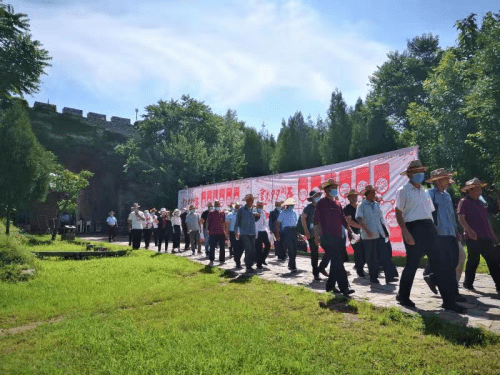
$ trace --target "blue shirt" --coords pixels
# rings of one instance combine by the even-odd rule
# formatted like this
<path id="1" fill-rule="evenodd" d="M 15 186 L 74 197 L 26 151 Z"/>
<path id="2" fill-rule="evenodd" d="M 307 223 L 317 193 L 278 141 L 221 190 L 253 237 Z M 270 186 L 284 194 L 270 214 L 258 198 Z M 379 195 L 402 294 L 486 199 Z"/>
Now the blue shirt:
<path id="1" fill-rule="evenodd" d="M 437 211 L 437 223 L 438 235 L 443 236 L 455 236 L 457 227 L 453 204 L 451 197 L 449 193 L 445 191 L 442 193 L 435 187 L 428 191 L 429 195 L 433 201 L 435 207 Z"/>
<path id="2" fill-rule="evenodd" d="M 364 229 L 361 229 L 361 239 L 366 240 L 371 240 L 376 239 L 380 237 L 385 237 L 385 233 L 382 226 L 383 218 L 380 206 L 377 202 L 371 202 L 365 199 L 358 205 L 356 212 L 356 219 L 362 219 L 363 224 L 367 227 L 367 229 L 375 236 L 369 237 Z"/>
<path id="3" fill-rule="evenodd" d="M 297 215 L 295 211 L 293 210 L 286 209 L 281 211 L 277 220 L 279 222 L 283 225 L 283 228 L 290 227 L 296 227 L 297 225 Z"/>
<path id="4" fill-rule="evenodd" d="M 237 215 L 235 212 L 232 212 L 227 215 L 226 216 L 226 222 L 230 223 L 229 224 L 229 230 L 230 232 L 234 232 L 235 225 L 236 221 Z"/>
<path id="5" fill-rule="evenodd" d="M 253 208 L 249 208 L 245 205 L 240 207 L 237 214 L 234 229 L 235 233 L 237 230 L 242 235 L 248 235 L 255 236 L 256 231 L 255 220 L 253 213 Z"/>

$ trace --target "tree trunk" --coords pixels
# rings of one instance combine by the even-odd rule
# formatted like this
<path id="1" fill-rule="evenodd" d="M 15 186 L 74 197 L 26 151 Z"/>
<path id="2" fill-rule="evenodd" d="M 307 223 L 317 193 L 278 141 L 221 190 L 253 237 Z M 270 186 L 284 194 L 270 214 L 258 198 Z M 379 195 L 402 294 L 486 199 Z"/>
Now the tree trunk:
<path id="1" fill-rule="evenodd" d="M 7 205 L 6 222 L 6 227 L 5 234 L 8 235 L 9 235 L 10 231 L 10 214 L 11 208 L 10 204 Z"/>
<path id="2" fill-rule="evenodd" d="M 57 217 L 53 219 L 52 238 L 53 242 L 55 240 L 57 235 L 58 229 L 60 225 L 60 216 L 61 216 L 60 212 L 61 212 L 59 208 L 58 208 L 56 216 Z"/>

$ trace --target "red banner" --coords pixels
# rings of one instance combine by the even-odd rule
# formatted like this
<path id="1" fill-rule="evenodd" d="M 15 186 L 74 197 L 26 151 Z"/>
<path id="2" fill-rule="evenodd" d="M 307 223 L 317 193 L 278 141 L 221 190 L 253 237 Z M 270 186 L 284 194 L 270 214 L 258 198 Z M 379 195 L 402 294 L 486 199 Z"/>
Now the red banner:
<path id="1" fill-rule="evenodd" d="M 374 186 L 377 190 L 380 195 L 384 195 L 389 189 L 390 185 L 390 170 L 389 163 L 383 163 L 385 164 L 375 165 L 374 170 Z"/>
<path id="2" fill-rule="evenodd" d="M 232 204 L 233 202 L 232 192 L 232 188 L 227 188 L 226 191 L 226 200 L 227 204 Z"/>
<path id="3" fill-rule="evenodd" d="M 351 189 L 352 177 L 352 172 L 351 170 L 347 170 L 345 171 L 341 171 L 339 175 L 339 182 L 340 186 L 339 189 L 339 193 L 344 199 L 348 193 Z"/>
<path id="4" fill-rule="evenodd" d="M 311 177 L 311 190 L 315 188 L 318 188 L 322 183 L 322 176 L 320 175 L 316 175 Z"/>
<path id="5" fill-rule="evenodd" d="M 370 172 L 369 167 L 362 167 L 356 169 L 356 189 L 358 193 L 362 191 L 369 183 L 370 179 Z"/>
<path id="6" fill-rule="evenodd" d="M 304 203 L 309 195 L 308 182 L 309 179 L 306 177 L 300 177 L 298 181 L 298 194 L 300 202 Z"/>
<path id="7" fill-rule="evenodd" d="M 225 189 L 220 189 L 219 192 L 219 200 L 222 207 L 224 207 L 225 203 L 226 203 L 225 196 Z"/>

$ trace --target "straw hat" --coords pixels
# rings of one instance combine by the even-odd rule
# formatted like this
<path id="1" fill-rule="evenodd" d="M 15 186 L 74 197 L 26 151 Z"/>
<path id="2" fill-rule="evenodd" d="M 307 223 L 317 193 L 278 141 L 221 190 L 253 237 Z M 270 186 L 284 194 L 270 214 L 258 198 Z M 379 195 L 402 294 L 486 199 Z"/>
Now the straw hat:
<path id="1" fill-rule="evenodd" d="M 314 198 L 322 195 L 322 193 L 319 189 L 315 188 L 309 192 L 309 197 L 306 199 L 311 202 L 313 199 Z"/>
<path id="2" fill-rule="evenodd" d="M 366 194 L 371 191 L 376 192 L 376 189 L 371 185 L 366 185 L 364 189 L 358 194 L 362 195 L 366 195 Z"/>
<path id="3" fill-rule="evenodd" d="M 355 191 L 357 190 L 351 189 L 346 195 L 346 197 L 348 197 L 352 195 L 358 196 L 359 194 Z"/>
<path id="4" fill-rule="evenodd" d="M 299 203 L 293 198 L 287 198 L 283 204 L 283 206 L 297 205 Z"/>
<path id="5" fill-rule="evenodd" d="M 423 166 L 422 162 L 419 160 L 414 160 L 409 163 L 409 164 L 406 171 L 402 172 L 401 175 L 406 175 L 409 173 L 415 173 L 424 172 L 428 170 L 428 167 Z"/>
<path id="6" fill-rule="evenodd" d="M 488 184 L 483 182 L 477 178 L 475 176 L 473 179 L 466 182 L 465 186 L 460 189 L 464 193 L 473 188 L 480 186 L 483 188 L 487 186 Z"/>
<path id="7" fill-rule="evenodd" d="M 189 207 L 189 210 L 195 209 L 195 207 L 192 203 Z"/>
<path id="8" fill-rule="evenodd" d="M 450 178 L 455 174 L 455 172 L 451 172 L 449 173 L 443 168 L 438 168 L 440 169 L 433 170 L 430 175 L 430 179 L 426 180 L 427 183 L 431 183 L 439 179 L 443 178 L 447 178 L 450 180 L 450 184 L 451 183 L 455 182 Z"/>
<path id="9" fill-rule="evenodd" d="M 328 180 L 322 183 L 319 187 L 322 191 L 323 190 L 328 187 L 338 187 L 339 185 L 338 181 L 337 181 L 333 179 L 328 179 Z"/>
<path id="10" fill-rule="evenodd" d="M 138 203 L 134 203 L 132 207 L 133 209 L 138 208 L 140 208 L 140 205 Z"/>
<path id="11" fill-rule="evenodd" d="M 246 200 L 251 199 L 256 199 L 257 197 L 250 193 L 246 195 L 245 195 L 244 199 L 242 200 L 246 202 Z"/>
<path id="12" fill-rule="evenodd" d="M 221 206 L 220 201 L 216 200 L 214 202 L 214 206 L 219 207 Z"/>
<path id="13" fill-rule="evenodd" d="M 108 215 L 113 215 L 116 213 L 114 211 L 110 211 Z"/>

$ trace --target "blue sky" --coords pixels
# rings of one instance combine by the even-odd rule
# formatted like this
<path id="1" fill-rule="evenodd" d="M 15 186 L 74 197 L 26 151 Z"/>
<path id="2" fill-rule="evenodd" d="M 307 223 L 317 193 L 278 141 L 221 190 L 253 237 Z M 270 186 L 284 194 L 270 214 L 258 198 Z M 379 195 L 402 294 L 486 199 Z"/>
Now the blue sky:
<path id="1" fill-rule="evenodd" d="M 368 91 L 368 77 L 385 61 L 387 52 L 405 49 L 407 40 L 424 33 L 438 34 L 442 48 L 455 44 L 457 34 L 453 24 L 473 12 L 482 17 L 486 11 L 500 11 L 500 0 L 452 1 L 390 1 L 280 0 L 216 1 L 178 0 L 171 1 L 143 0 L 139 2 L 128 0 L 89 1 L 57 0 L 6 0 L 18 12 L 27 13 L 31 21 L 31 31 L 35 39 L 40 40 L 53 58 L 38 94 L 28 98 L 29 102 L 40 101 L 56 104 L 59 112 L 66 106 L 103 114 L 135 119 L 135 107 L 143 114 L 144 107 L 160 100 L 178 99 L 184 94 L 206 102 L 216 113 L 223 114 L 229 109 L 236 110 L 239 119 L 258 130 L 263 122 L 269 131 L 278 136 L 282 118 L 286 119 L 299 110 L 315 119 L 319 115 L 325 118 L 332 91 L 337 87 L 341 90 L 348 105 L 353 105 L 358 97 L 364 98 Z"/>

